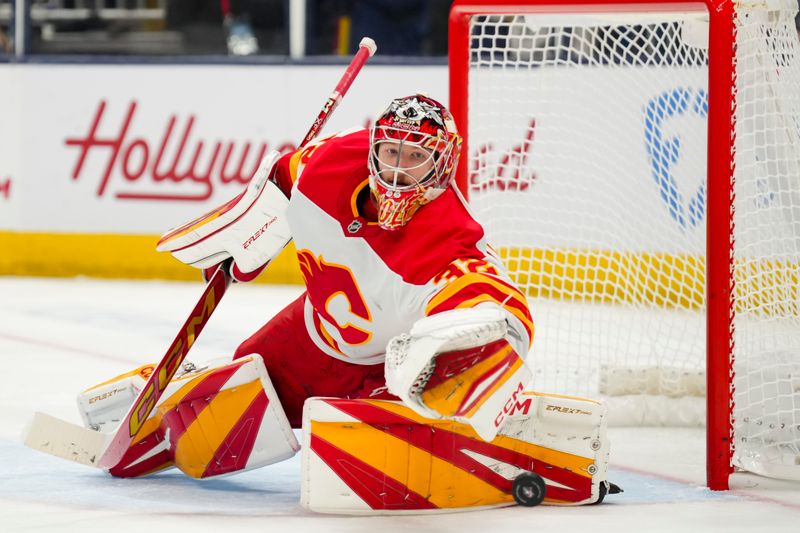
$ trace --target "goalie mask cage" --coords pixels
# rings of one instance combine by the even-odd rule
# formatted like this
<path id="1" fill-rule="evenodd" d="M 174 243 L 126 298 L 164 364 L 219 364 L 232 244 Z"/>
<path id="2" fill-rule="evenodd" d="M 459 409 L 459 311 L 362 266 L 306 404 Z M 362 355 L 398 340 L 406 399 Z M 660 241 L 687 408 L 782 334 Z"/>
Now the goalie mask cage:
<path id="1" fill-rule="evenodd" d="M 473 2 L 456 0 L 450 14 L 450 105 L 465 142 L 457 180 L 488 237 L 530 300 L 536 329 L 531 357 L 538 391 L 608 397 L 611 416 L 634 415 L 636 424 L 651 424 L 688 414 L 694 396 L 707 423 L 707 476 L 711 489 L 726 489 L 733 465 L 764 475 L 800 480 L 800 333 L 798 281 L 800 274 L 800 49 L 795 24 L 797 0 L 676 2 L 640 0 L 634 1 Z M 612 397 L 625 402 L 623 409 L 613 409 Z"/>

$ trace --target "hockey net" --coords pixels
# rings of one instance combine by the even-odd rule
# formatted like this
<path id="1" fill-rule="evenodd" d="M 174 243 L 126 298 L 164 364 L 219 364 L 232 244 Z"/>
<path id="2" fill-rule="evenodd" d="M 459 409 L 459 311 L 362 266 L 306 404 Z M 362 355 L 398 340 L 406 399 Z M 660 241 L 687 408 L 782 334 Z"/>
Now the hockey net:
<path id="1" fill-rule="evenodd" d="M 457 0 L 450 19 L 451 105 L 467 142 L 459 179 L 471 206 L 517 283 L 528 293 L 535 325 L 533 360 L 536 390 L 608 399 L 612 424 L 705 424 L 707 380 L 723 390 L 723 415 L 713 414 L 722 434 L 724 460 L 758 473 L 800 480 L 800 65 L 800 39 L 795 26 L 796 0 L 730 3 L 712 0 L 708 4 L 656 2 L 535 4 L 511 1 L 504 6 Z M 707 376 L 707 349 L 713 339 L 723 350 L 722 375 Z M 706 287 L 723 287 L 724 307 L 712 317 Z M 711 183 L 722 208 L 711 210 Z M 724 258 L 712 267 L 707 251 Z M 710 62 L 720 71 L 724 76 L 709 76 Z"/>

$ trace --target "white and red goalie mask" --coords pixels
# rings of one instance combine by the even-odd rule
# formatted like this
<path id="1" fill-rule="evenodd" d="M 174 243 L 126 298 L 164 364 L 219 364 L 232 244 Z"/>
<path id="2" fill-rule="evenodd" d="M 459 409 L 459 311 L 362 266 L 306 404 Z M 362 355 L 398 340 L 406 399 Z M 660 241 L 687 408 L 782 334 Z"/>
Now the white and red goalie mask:
<path id="1" fill-rule="evenodd" d="M 449 185 L 454 175 L 462 142 L 451 114 L 442 104 L 421 94 L 417 94 L 394 100 L 375 122 L 371 132 L 369 165 L 371 190 L 377 202 L 379 227 L 389 230 L 396 230 L 406 225 L 420 207 L 437 198 Z"/>

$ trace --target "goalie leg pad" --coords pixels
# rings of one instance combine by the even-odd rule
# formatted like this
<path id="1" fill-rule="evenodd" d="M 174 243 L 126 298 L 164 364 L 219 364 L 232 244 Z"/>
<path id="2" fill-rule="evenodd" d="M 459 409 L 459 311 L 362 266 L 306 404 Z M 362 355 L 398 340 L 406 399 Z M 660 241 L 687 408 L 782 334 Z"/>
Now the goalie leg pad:
<path id="1" fill-rule="evenodd" d="M 515 477 L 527 472 L 539 473 L 547 485 L 544 503 L 566 505 L 588 504 L 598 501 L 605 478 L 608 443 L 594 444 L 594 437 L 604 435 L 604 408 L 596 402 L 545 397 L 523 393 L 518 402 L 509 405 L 508 422 L 494 440 L 487 442 L 477 438 L 469 426 L 454 421 L 422 417 L 400 402 L 384 400 L 354 400 L 315 398 L 307 400 L 304 411 L 301 492 L 301 504 L 310 511 L 340 514 L 379 514 L 440 512 L 513 505 L 512 485 Z M 578 420 L 548 406 L 590 412 Z M 536 430 L 540 414 L 545 416 L 541 431 Z"/>
<path id="2" fill-rule="evenodd" d="M 94 386 L 80 393 L 77 398 L 78 408 L 85 426 L 99 432 L 112 432 L 125 416 L 154 369 L 154 365 L 143 365 L 143 366 Z"/>
<path id="3" fill-rule="evenodd" d="M 592 504 L 601 500 L 603 495 L 603 485 L 608 483 L 607 478 L 610 445 L 607 435 L 607 408 L 603 403 L 589 399 L 528 391 L 524 391 L 506 403 L 503 409 L 499 438 L 503 437 L 530 443 L 546 450 L 552 450 L 576 460 L 564 464 L 570 472 L 581 477 L 580 490 L 565 490 L 561 487 L 547 485 L 548 503 L 564 505 Z M 547 471 L 534 470 L 544 477 L 557 481 Z M 540 458 L 547 460 L 547 453 Z"/>
<path id="4" fill-rule="evenodd" d="M 249 470 L 289 458 L 297 452 L 299 447 L 275 392 L 260 356 L 252 355 L 219 365 L 191 370 L 173 380 L 119 464 L 108 472 L 117 477 L 140 477 L 174 466 L 193 478 L 206 478 Z M 104 387 L 134 388 L 139 374 L 127 374 L 88 391 L 96 397 L 103 394 Z M 102 410 L 85 414 L 84 420 L 100 421 L 99 413 L 109 413 L 113 410 L 109 404 Z M 79 405 L 87 404 L 85 393 L 79 399 Z M 124 402 L 118 401 L 115 408 L 119 410 Z M 130 399 L 122 413 L 130 406 Z"/>

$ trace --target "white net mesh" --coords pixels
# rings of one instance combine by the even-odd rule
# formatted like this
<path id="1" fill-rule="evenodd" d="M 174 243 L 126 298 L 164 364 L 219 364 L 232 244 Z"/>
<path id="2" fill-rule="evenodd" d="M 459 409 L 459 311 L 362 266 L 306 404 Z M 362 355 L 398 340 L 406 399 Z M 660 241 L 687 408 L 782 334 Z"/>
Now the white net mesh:
<path id="1" fill-rule="evenodd" d="M 734 257 L 736 290 L 734 408 L 735 462 L 749 470 L 775 476 L 800 478 L 800 295 L 797 288 L 800 275 L 800 45 L 794 19 L 797 5 L 785 1 L 783 6 L 795 8 L 779 10 L 780 5 L 743 5 L 737 12 L 737 52 L 735 188 L 737 196 L 734 205 L 735 238 Z"/>
<path id="2" fill-rule="evenodd" d="M 487 229 L 489 240 L 505 259 L 513 277 L 528 294 L 536 327 L 533 351 L 536 389 L 550 392 L 594 396 L 696 399 L 702 404 L 705 388 L 705 275 L 708 12 L 669 12 L 478 15 L 471 18 L 469 87 L 469 203 Z M 780 16 L 762 6 L 746 6 L 749 14 L 739 27 L 736 152 L 736 387 L 737 449 L 756 448 L 762 461 L 768 441 L 784 463 L 796 457 L 800 419 L 800 326 L 797 322 L 800 226 L 798 115 L 800 93 L 794 13 L 786 2 Z M 681 423 L 688 408 L 672 409 L 648 401 L 643 404 L 659 423 L 671 414 Z M 743 431 L 765 426 L 767 434 Z M 780 438 L 768 426 L 783 426 Z M 651 423 L 638 411 L 634 421 Z"/>
<path id="3" fill-rule="evenodd" d="M 491 243 L 504 255 L 515 279 L 530 295 L 536 328 L 534 351 L 537 389 L 562 393 L 592 395 L 618 371 L 626 373 L 623 382 L 646 381 L 654 391 L 676 389 L 672 373 L 653 375 L 652 368 L 697 372 L 704 368 L 703 278 L 704 220 L 690 201 L 703 194 L 705 139 L 706 49 L 690 46 L 681 38 L 682 22 L 654 18 L 635 25 L 625 25 L 629 14 L 559 19 L 549 16 L 473 17 L 471 78 L 469 84 L 470 202 L 486 226 Z"/>

